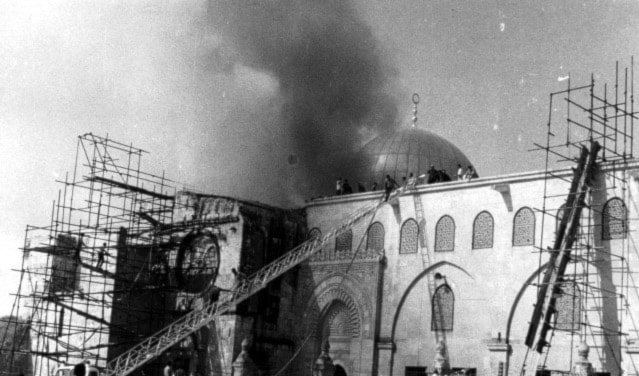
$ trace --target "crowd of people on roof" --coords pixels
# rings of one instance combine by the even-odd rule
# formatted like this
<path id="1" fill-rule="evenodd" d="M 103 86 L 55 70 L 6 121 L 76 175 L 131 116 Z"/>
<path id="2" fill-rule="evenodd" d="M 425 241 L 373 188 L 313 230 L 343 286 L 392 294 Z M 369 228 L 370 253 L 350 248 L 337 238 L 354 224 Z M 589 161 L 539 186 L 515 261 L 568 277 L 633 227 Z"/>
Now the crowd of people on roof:
<path id="1" fill-rule="evenodd" d="M 448 182 L 453 180 L 445 169 L 437 170 L 433 164 L 425 174 L 416 176 L 411 172 L 408 177 L 402 177 L 402 185 L 398 184 L 389 174 L 385 177 L 383 188 L 387 193 L 392 190 L 401 186 L 409 186 L 412 187 L 416 185 L 424 183 L 428 184 L 432 184 L 440 182 Z M 472 165 L 464 169 L 462 165 L 458 163 L 458 168 L 455 176 L 457 181 L 464 181 L 468 182 L 477 177 L 477 175 Z M 335 185 L 336 195 L 344 195 L 354 193 L 353 188 L 350 184 L 347 179 L 338 178 Z M 363 183 L 357 182 L 357 192 L 365 192 L 368 190 Z M 378 190 L 378 186 L 377 182 L 372 182 L 369 188 L 370 192 Z"/>

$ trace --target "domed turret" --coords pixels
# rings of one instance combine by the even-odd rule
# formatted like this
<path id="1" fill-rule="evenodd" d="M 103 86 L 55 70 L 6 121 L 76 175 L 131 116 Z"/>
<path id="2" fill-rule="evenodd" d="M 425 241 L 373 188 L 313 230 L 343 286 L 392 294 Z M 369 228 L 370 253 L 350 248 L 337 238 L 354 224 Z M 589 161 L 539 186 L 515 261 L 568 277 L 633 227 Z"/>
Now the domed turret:
<path id="1" fill-rule="evenodd" d="M 358 182 L 368 185 L 375 181 L 380 186 L 384 180 L 385 176 L 389 175 L 399 183 L 403 177 L 409 177 L 410 172 L 417 176 L 427 173 L 431 166 L 438 170 L 445 171 L 453 180 L 460 164 L 465 169 L 471 164 L 467 157 L 454 145 L 445 139 L 429 131 L 417 127 L 417 106 L 419 102 L 419 95 L 414 93 L 412 99 L 414 106 L 411 127 L 405 127 L 382 134 L 366 144 L 359 153 L 357 157 L 356 176 Z"/>
<path id="2" fill-rule="evenodd" d="M 359 163 L 357 176 L 357 180 L 368 185 L 372 182 L 382 183 L 386 175 L 390 175 L 400 183 L 402 177 L 407 177 L 411 172 L 417 176 L 426 173 L 431 166 L 438 170 L 443 170 L 454 179 L 459 163 L 465 169 L 471 164 L 467 157 L 454 145 L 445 139 L 429 131 L 414 127 L 405 127 L 397 130 L 380 135 L 364 146 L 360 152 L 358 159 Z"/>

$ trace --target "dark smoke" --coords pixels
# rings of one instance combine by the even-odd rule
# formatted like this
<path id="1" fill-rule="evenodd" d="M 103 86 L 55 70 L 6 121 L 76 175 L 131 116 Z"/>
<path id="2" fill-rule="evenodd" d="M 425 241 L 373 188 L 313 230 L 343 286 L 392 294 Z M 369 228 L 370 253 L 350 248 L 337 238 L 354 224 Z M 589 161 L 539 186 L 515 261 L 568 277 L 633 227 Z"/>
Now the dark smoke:
<path id="1" fill-rule="evenodd" d="M 360 17 L 353 3 L 347 0 L 219 0 L 212 3 L 210 12 L 214 28 L 221 33 L 224 49 L 233 50 L 222 55 L 235 57 L 236 62 L 267 73 L 279 81 L 279 93 L 282 97 L 280 120 L 293 137 L 291 157 L 286 163 L 293 161 L 305 175 L 295 186 L 306 196 L 329 193 L 333 188 L 331 183 L 340 174 L 350 174 L 344 167 L 352 164 L 351 158 L 362 142 L 362 133 L 376 133 L 395 126 L 396 108 L 392 79 L 394 74 L 385 61 L 384 54 L 370 28 Z"/>

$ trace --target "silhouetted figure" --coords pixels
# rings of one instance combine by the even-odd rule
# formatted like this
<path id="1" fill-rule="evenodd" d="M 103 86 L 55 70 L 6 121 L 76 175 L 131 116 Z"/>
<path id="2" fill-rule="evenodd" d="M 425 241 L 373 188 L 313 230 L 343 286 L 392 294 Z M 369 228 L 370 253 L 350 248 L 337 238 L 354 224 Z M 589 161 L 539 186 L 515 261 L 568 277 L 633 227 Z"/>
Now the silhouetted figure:
<path id="1" fill-rule="evenodd" d="M 395 180 L 390 177 L 390 175 L 386 175 L 385 182 L 384 180 L 385 196 L 385 201 L 389 201 L 388 200 L 394 188 L 399 187 Z"/>
<path id="2" fill-rule="evenodd" d="M 348 180 L 346 179 L 344 179 L 343 186 L 343 194 L 352 194 L 353 192 L 352 188 L 348 182 Z"/>
<path id="3" fill-rule="evenodd" d="M 101 268 L 105 260 L 106 252 L 106 243 L 103 243 L 98 252 L 98 257 L 96 265 L 96 268 Z"/>
<path id="4" fill-rule="evenodd" d="M 447 173 L 445 169 L 440 171 L 440 178 L 442 182 L 448 182 L 452 180 L 450 176 Z"/>
<path id="5" fill-rule="evenodd" d="M 437 180 L 437 171 L 434 166 L 435 165 L 431 165 L 430 169 L 427 172 L 427 184 L 431 184 L 436 182 Z"/>

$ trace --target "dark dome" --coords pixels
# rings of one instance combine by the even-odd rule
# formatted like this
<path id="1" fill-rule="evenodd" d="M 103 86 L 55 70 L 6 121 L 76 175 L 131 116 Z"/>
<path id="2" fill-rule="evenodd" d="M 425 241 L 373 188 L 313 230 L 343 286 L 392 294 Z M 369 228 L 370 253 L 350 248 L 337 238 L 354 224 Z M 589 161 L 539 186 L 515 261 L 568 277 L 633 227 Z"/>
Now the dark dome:
<path id="1" fill-rule="evenodd" d="M 358 154 L 357 181 L 362 182 L 368 187 L 373 181 L 381 185 L 385 176 L 390 175 L 400 184 L 402 177 L 407 177 L 411 172 L 418 176 L 427 172 L 432 164 L 437 170 L 445 170 L 454 180 L 459 163 L 465 169 L 471 164 L 467 157 L 452 143 L 437 135 L 427 130 L 415 127 L 399 129 L 380 135 L 365 145 Z"/>

